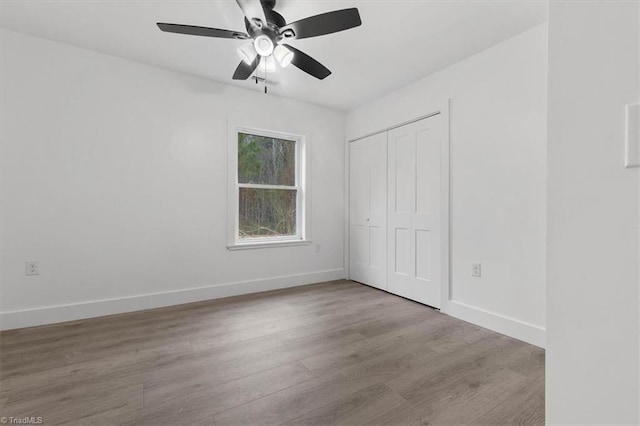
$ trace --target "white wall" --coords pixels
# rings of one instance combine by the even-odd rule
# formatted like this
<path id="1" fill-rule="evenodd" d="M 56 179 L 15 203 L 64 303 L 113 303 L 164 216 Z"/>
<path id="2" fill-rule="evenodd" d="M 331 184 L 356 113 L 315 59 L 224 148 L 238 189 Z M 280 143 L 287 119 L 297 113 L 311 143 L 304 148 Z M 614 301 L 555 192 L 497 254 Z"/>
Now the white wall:
<path id="1" fill-rule="evenodd" d="M 338 278 L 344 276 L 343 262 L 344 156 L 344 113 L 296 101 L 252 92 L 4 30 L 1 31 L 1 49 L 2 235 L 2 327 L 7 328 L 72 319 Z M 321 245 L 320 254 L 311 246 L 235 251 L 226 251 L 227 116 L 246 125 L 305 128 L 311 130 L 312 208 L 312 239 Z M 39 260 L 40 276 L 25 276 L 25 260 Z"/>
<path id="2" fill-rule="evenodd" d="M 638 169 L 623 169 L 624 123 L 624 105 L 640 101 L 640 3 L 636 1 L 554 1 L 549 6 L 549 129 L 548 168 L 548 280 L 547 419 L 549 424 L 638 424 L 640 405 L 638 358 L 640 333 L 638 304 L 639 262 L 638 234 L 639 196 Z"/>
<path id="3" fill-rule="evenodd" d="M 347 138 L 352 139 L 430 113 L 430 105 L 451 99 L 452 237 L 452 301 L 444 309 L 451 314 L 538 345 L 544 346 L 545 306 L 546 158 L 547 26 L 541 25 L 378 100 L 351 111 L 347 117 Z M 471 262 L 481 262 L 483 275 L 480 279 L 471 277 Z"/>

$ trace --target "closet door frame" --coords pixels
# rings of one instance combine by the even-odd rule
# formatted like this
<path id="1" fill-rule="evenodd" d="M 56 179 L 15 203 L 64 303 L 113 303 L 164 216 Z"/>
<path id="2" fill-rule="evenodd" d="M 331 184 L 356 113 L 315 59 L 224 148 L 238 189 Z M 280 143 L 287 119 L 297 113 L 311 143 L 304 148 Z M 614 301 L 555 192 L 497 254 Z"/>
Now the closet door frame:
<path id="1" fill-rule="evenodd" d="M 451 179 L 451 137 L 450 133 L 451 123 L 451 99 L 447 100 L 431 104 L 424 105 L 421 109 L 421 114 L 412 118 L 373 132 L 348 140 L 345 147 L 345 188 L 345 268 L 346 276 L 350 278 L 349 264 L 350 244 L 349 238 L 350 228 L 350 215 L 349 211 L 350 189 L 349 175 L 350 161 L 349 155 L 351 143 L 379 133 L 385 133 L 389 131 L 436 115 L 440 115 L 443 123 L 443 143 L 441 157 L 441 212 L 441 240 L 440 244 L 441 260 L 441 297 L 440 310 L 447 314 L 449 310 L 449 303 L 452 298 L 451 285 L 451 237 L 452 233 L 450 213 L 451 209 L 451 194 L 452 190 Z"/>

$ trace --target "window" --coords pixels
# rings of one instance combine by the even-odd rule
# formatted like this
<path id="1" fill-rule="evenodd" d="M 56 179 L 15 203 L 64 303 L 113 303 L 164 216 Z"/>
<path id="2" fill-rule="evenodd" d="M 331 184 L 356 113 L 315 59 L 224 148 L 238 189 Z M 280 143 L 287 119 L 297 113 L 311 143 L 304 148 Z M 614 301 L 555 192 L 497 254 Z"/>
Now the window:
<path id="1" fill-rule="evenodd" d="M 230 180 L 235 184 L 232 190 L 234 210 L 233 215 L 233 238 L 229 239 L 229 248 L 244 248 L 297 243 L 305 241 L 305 214 L 304 141 L 300 136 L 237 128 L 234 132 L 236 138 L 230 152 L 235 158 L 230 158 L 230 168 L 233 172 Z"/>

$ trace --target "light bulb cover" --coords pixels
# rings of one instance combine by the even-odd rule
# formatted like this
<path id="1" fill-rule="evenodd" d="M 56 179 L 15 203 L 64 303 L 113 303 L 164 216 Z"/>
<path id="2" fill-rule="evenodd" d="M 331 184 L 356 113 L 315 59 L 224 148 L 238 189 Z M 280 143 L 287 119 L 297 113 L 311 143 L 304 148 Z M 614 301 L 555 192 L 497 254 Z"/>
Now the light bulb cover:
<path id="1" fill-rule="evenodd" d="M 255 59 L 258 54 L 255 49 L 253 43 L 248 43 L 237 49 L 237 52 L 240 57 L 247 65 L 251 65 Z"/>
<path id="2" fill-rule="evenodd" d="M 276 71 L 276 67 L 274 57 L 272 56 L 268 56 L 266 57 L 262 57 L 258 66 L 258 71 L 264 73 L 264 72 L 271 73 Z"/>
<path id="3" fill-rule="evenodd" d="M 280 65 L 284 68 L 288 66 L 292 62 L 294 55 L 293 51 L 282 45 L 278 45 L 274 50 L 273 54 Z"/>
<path id="4" fill-rule="evenodd" d="M 269 56 L 273 53 L 274 49 L 274 44 L 272 39 L 263 34 L 258 36 L 254 40 L 254 47 L 256 51 L 259 55 L 264 57 Z"/>

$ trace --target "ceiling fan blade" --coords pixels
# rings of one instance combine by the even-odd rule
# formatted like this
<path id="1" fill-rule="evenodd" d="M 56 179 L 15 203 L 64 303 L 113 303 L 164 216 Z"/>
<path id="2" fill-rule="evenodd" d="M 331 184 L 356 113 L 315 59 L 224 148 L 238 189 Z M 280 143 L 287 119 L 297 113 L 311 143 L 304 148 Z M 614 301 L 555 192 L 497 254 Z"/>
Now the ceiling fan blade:
<path id="1" fill-rule="evenodd" d="M 249 21 L 253 23 L 255 19 L 259 19 L 262 23 L 266 25 L 267 23 L 266 17 L 260 0 L 236 0 L 237 3 L 242 10 L 244 14 Z"/>
<path id="2" fill-rule="evenodd" d="M 351 8 L 349 9 L 338 10 L 310 17 L 288 24 L 281 28 L 280 32 L 288 39 L 300 39 L 319 36 L 337 32 L 360 26 L 362 22 L 357 8 Z M 287 36 L 286 29 L 292 29 L 294 34 Z"/>
<path id="3" fill-rule="evenodd" d="M 233 79 L 236 80 L 244 80 L 248 79 L 257 67 L 260 61 L 261 57 L 258 54 L 250 66 L 243 61 L 242 60 L 234 72 Z"/>
<path id="4" fill-rule="evenodd" d="M 284 45 L 294 53 L 294 56 L 291 63 L 303 71 L 321 80 L 327 78 L 332 72 L 319 62 L 303 52 L 289 45 Z"/>
<path id="5" fill-rule="evenodd" d="M 213 28 L 188 25 L 165 23 L 157 23 L 157 25 L 162 31 L 167 32 L 191 35 L 233 39 L 248 39 L 249 37 L 246 33 L 235 31 Z"/>

